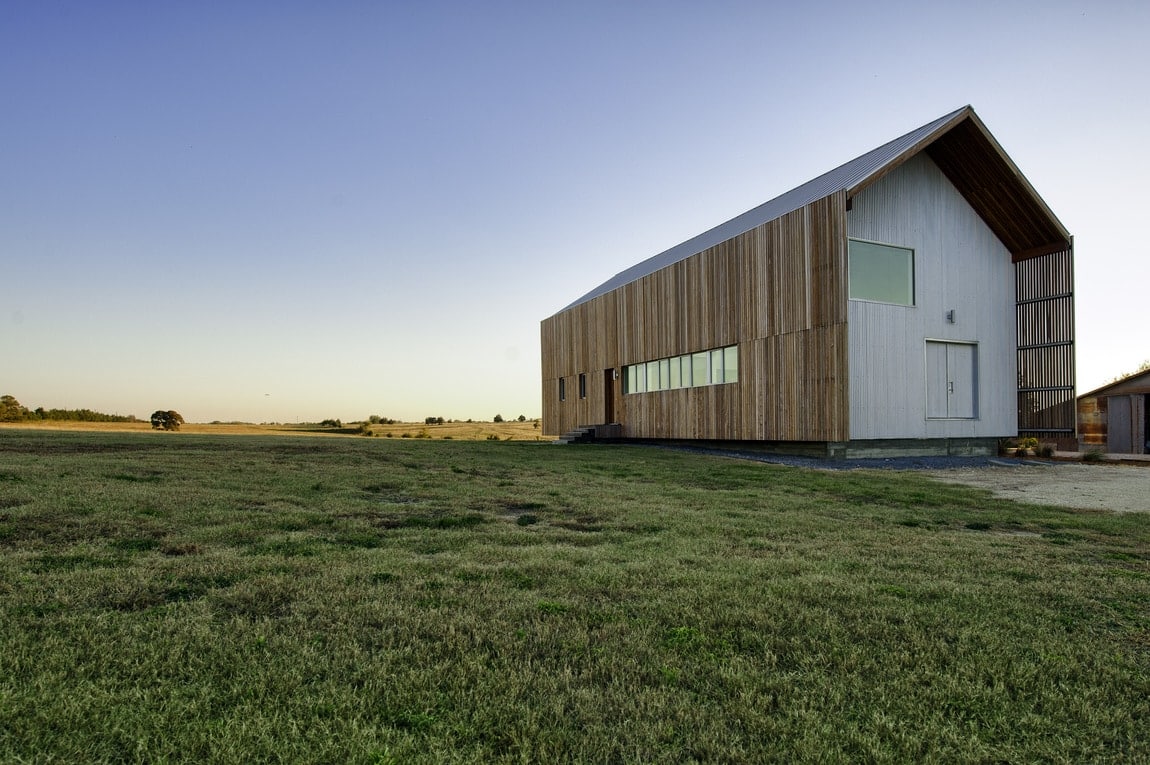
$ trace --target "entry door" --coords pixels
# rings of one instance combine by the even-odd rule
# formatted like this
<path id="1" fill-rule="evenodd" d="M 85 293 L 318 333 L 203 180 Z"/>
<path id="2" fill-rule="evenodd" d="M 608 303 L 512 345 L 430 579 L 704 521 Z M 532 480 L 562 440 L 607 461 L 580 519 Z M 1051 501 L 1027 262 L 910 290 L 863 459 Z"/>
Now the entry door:
<path id="1" fill-rule="evenodd" d="M 1141 442 L 1143 446 L 1143 453 L 1150 453 L 1150 394 L 1143 396 L 1143 423 L 1142 438 Z"/>
<path id="2" fill-rule="evenodd" d="M 926 341 L 927 392 L 927 417 L 933 419 L 974 419 L 977 415 L 977 348 L 976 344 Z"/>
<path id="3" fill-rule="evenodd" d="M 1135 452 L 1134 430 L 1133 426 L 1135 419 L 1132 405 L 1135 397 L 1122 395 L 1108 397 L 1107 426 L 1107 451 L 1111 453 L 1126 454 Z"/>
<path id="4" fill-rule="evenodd" d="M 1131 436 L 1132 440 L 1131 447 L 1132 454 L 1145 454 L 1147 441 L 1149 436 L 1146 425 L 1150 418 L 1146 410 L 1146 401 L 1148 397 L 1143 395 L 1131 395 L 1131 413 L 1132 421 Z"/>

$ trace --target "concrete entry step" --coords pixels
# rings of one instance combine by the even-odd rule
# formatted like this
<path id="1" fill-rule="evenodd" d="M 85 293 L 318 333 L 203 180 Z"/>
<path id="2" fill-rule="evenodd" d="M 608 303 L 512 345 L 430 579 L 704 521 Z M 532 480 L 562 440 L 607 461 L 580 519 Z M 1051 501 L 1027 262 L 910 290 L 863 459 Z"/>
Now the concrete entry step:
<path id="1" fill-rule="evenodd" d="M 564 445 L 575 443 L 587 443 L 599 440 L 608 440 L 621 438 L 622 428 L 620 424 L 600 424 L 579 427 L 562 435 L 551 444 Z"/>
<path id="2" fill-rule="evenodd" d="M 574 443 L 586 443 L 594 440 L 595 430 L 595 426 L 584 426 L 567 432 L 551 443 L 558 445 L 568 445 Z"/>

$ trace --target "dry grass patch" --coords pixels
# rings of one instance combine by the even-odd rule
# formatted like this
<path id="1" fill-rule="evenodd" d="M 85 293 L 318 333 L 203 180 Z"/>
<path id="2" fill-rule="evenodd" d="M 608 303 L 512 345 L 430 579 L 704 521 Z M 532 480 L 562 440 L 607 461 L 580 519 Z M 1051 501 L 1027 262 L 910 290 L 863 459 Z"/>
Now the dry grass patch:
<path id="1" fill-rule="evenodd" d="M 213 435 L 319 436 L 326 437 L 347 436 L 364 437 L 360 423 L 348 423 L 339 428 L 323 427 L 311 424 L 185 423 L 178 432 L 155 431 L 147 421 L 127 423 L 61 421 L 0 423 L 0 430 L 18 430 L 107 433 L 154 433 L 158 436 L 177 436 L 186 434 Z M 492 440 L 551 441 L 552 437 L 544 437 L 533 420 L 522 422 L 448 422 L 432 425 L 421 423 L 368 424 L 368 432 L 374 437 L 409 439 L 450 440 Z"/>

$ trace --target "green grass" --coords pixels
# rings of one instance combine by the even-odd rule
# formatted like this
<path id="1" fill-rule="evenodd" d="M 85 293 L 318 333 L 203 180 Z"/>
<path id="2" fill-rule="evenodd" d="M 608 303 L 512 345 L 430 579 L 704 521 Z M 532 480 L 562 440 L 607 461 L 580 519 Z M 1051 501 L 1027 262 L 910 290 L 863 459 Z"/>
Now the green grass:
<path id="1" fill-rule="evenodd" d="M 0 431 L 0 762 L 917 762 L 1146 761 L 1150 749 L 1150 516 L 1077 512 L 994 500 L 987 493 L 908 474 L 809 471 L 637 447 L 554 447 L 527 443 Z"/>

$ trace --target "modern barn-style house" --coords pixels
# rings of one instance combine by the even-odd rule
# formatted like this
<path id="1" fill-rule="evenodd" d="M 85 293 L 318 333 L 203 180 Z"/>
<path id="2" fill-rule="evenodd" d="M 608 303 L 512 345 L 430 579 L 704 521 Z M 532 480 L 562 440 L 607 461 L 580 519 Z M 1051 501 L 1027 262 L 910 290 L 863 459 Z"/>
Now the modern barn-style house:
<path id="1" fill-rule="evenodd" d="M 543 431 L 556 436 L 585 426 L 600 437 L 751 442 L 774 449 L 833 456 L 891 453 L 981 453 L 995 450 L 998 438 L 1025 434 L 1073 443 L 1075 422 L 1072 237 L 998 144 L 969 105 L 914 130 L 713 229 L 627 269 L 541 323 Z"/>

